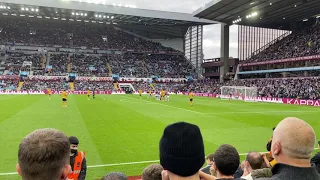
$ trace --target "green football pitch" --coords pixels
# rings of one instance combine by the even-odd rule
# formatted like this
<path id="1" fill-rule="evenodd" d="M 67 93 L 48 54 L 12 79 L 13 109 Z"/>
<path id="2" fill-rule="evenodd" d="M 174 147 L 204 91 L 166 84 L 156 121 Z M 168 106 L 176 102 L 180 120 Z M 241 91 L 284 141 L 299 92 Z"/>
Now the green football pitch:
<path id="1" fill-rule="evenodd" d="M 97 95 L 97 99 L 88 101 L 86 95 L 69 95 L 68 100 L 68 108 L 61 108 L 61 99 L 59 95 L 54 95 L 50 101 L 46 95 L 1 95 L 0 100 L 0 141 L 1 145 L 0 152 L 0 179 L 21 179 L 18 175 L 14 174 L 17 161 L 18 146 L 23 137 L 36 129 L 43 128 L 55 128 L 61 130 L 69 136 L 77 136 L 80 141 L 79 150 L 87 152 L 87 179 L 91 180 L 99 178 L 111 171 L 120 171 L 129 176 L 140 175 L 144 167 L 151 163 L 156 162 L 159 158 L 158 146 L 160 138 L 166 125 L 180 121 L 184 121 L 196 124 L 200 127 L 204 140 L 206 154 L 213 153 L 220 144 L 233 144 L 244 159 L 243 153 L 250 151 L 265 151 L 265 145 L 272 133 L 272 128 L 285 117 L 292 116 L 300 118 L 311 124 L 316 131 L 320 128 L 320 107 L 312 107 L 265 103 L 249 103 L 238 101 L 231 101 L 200 97 L 195 98 L 193 107 L 189 107 L 189 100 L 187 96 L 179 95 L 172 95 L 169 103 L 148 99 L 146 95 L 141 99 L 136 95 Z M 317 135 L 320 135 L 318 130 Z"/>

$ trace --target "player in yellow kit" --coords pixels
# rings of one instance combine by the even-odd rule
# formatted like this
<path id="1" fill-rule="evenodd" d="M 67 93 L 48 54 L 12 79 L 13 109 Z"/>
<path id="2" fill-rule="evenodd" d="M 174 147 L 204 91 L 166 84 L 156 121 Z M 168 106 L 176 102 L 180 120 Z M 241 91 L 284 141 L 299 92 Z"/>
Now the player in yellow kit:
<path id="1" fill-rule="evenodd" d="M 191 106 L 193 106 L 193 102 L 194 94 L 192 91 L 189 93 L 190 105 Z"/>
<path id="2" fill-rule="evenodd" d="M 68 95 L 65 89 L 61 94 L 62 100 L 62 107 L 67 107 L 67 95 Z"/>
<path id="3" fill-rule="evenodd" d="M 160 96 L 160 100 L 163 100 L 164 102 L 165 98 L 165 92 L 166 91 L 162 90 Z"/>
<path id="4" fill-rule="evenodd" d="M 49 99 L 50 101 L 52 93 L 52 92 L 50 88 L 49 87 L 47 91 Z"/>
<path id="5" fill-rule="evenodd" d="M 140 100 L 142 97 L 142 95 L 143 91 L 141 90 L 139 90 L 139 94 Z"/>
<path id="6" fill-rule="evenodd" d="M 149 100 L 152 96 L 152 90 L 149 90 L 149 94 L 148 98 Z"/>
<path id="7" fill-rule="evenodd" d="M 90 100 L 90 96 L 91 92 L 92 91 L 88 90 L 87 91 L 88 100 Z"/>

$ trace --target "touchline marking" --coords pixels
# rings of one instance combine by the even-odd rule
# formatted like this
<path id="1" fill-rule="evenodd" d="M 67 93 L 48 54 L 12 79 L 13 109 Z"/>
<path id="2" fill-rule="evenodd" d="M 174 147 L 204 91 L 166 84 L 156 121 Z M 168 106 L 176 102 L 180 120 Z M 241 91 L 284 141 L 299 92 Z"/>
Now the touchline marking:
<path id="1" fill-rule="evenodd" d="M 153 160 L 149 161 L 145 161 L 135 162 L 122 163 L 110 164 L 106 164 L 98 165 L 86 166 L 89 168 L 103 167 L 116 166 L 126 165 L 141 164 L 152 163 L 159 162 L 159 160 Z"/>
<path id="2" fill-rule="evenodd" d="M 150 160 L 152 161 L 147 161 L 133 162 L 121 163 L 109 164 L 105 164 L 97 165 L 87 166 L 87 168 L 91 168 L 106 167 L 118 166 L 125 165 L 143 164 L 152 163 L 156 163 L 160 161 L 161 160 Z M 0 176 L 12 175 L 16 175 L 19 173 L 15 172 L 9 172 L 7 173 L 0 173 Z M 245 156 L 249 153 L 242 153 L 240 154 L 238 155 L 240 156 Z M 318 148 L 314 148 L 314 150 L 318 150 Z M 259 152 L 262 153 L 269 153 L 267 152 Z"/>

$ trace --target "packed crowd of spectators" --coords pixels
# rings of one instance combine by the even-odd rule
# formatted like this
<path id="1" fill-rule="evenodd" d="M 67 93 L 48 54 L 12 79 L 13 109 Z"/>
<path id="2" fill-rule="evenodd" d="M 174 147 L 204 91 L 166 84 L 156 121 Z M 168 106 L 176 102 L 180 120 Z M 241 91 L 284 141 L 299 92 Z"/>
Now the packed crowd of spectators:
<path id="1" fill-rule="evenodd" d="M 17 86 L 18 88 L 19 79 L 0 79 L 0 90 L 16 90 Z"/>
<path id="2" fill-rule="evenodd" d="M 24 91 L 45 91 L 50 88 L 51 90 L 56 91 L 60 91 L 65 89 L 69 89 L 69 85 L 66 81 L 62 80 L 52 80 L 48 81 L 34 80 L 25 80 L 21 90 Z"/>
<path id="3" fill-rule="evenodd" d="M 196 92 L 205 93 L 214 93 L 218 94 L 221 93 L 220 87 L 225 86 L 235 86 L 258 87 L 258 96 L 267 97 L 289 98 L 310 99 L 320 99 L 320 84 L 318 78 L 290 78 L 286 79 L 245 79 L 230 81 L 221 84 L 218 80 L 201 80 L 192 82 L 192 83 L 184 88 L 183 91 L 187 91 L 191 89 Z"/>
<path id="4" fill-rule="evenodd" d="M 48 73 L 50 75 L 56 76 L 65 75 L 67 72 L 67 66 L 70 62 L 70 59 L 68 54 L 60 53 L 62 54 L 50 54 L 49 66 L 50 65 L 52 66 L 52 70 L 49 70 Z"/>
<path id="5" fill-rule="evenodd" d="M 65 75 L 68 71 L 68 67 L 70 64 L 70 72 L 76 73 L 80 76 L 92 76 L 105 77 L 109 76 L 109 71 L 107 63 L 109 63 L 111 70 L 112 74 L 117 74 L 121 77 L 132 77 L 141 78 L 150 77 L 154 75 L 159 77 L 166 78 L 184 78 L 187 76 L 194 75 L 195 71 L 188 61 L 185 59 L 183 55 L 150 54 L 149 55 L 137 53 L 133 53 L 101 54 L 76 54 L 70 55 L 62 53 L 60 54 L 51 54 L 50 57 L 49 65 L 52 65 L 52 70 L 49 75 Z"/>
<path id="6" fill-rule="evenodd" d="M 11 75 L 18 75 L 20 71 L 30 71 L 30 69 L 34 70 L 41 69 L 43 60 L 42 61 L 43 55 L 41 54 L 28 54 L 17 52 L 11 52 L 4 55 L 5 59 L 1 67 L 3 67 L 9 72 L 6 74 Z M 31 66 L 27 64 L 24 64 L 24 62 L 31 62 Z"/>
<path id="7" fill-rule="evenodd" d="M 294 31 L 293 33 L 271 45 L 266 49 L 256 55 L 249 58 L 246 62 L 251 62 L 271 60 L 276 60 L 295 57 L 300 57 L 313 55 L 320 54 L 320 23 L 313 25 L 309 27 L 306 27 L 302 29 Z"/>
<path id="8" fill-rule="evenodd" d="M 319 167 L 320 162 L 319 160 L 320 152 L 311 159 L 316 143 L 316 134 L 313 128 L 306 122 L 298 118 L 290 117 L 282 120 L 278 124 L 273 130 L 273 136 L 266 143 L 266 153 L 260 153 L 255 151 L 251 151 L 246 154 L 245 160 L 241 162 L 238 150 L 233 146 L 229 144 L 222 144 L 211 154 L 205 157 L 205 147 L 204 141 L 205 135 L 201 133 L 201 129 L 196 125 L 184 122 L 177 122 L 166 126 L 159 141 L 159 151 L 160 163 L 147 166 L 142 172 L 141 180 L 220 180 L 224 179 L 233 180 L 250 180 L 254 179 L 263 180 L 320 180 Z M 77 176 L 81 180 L 85 180 L 86 175 L 90 173 L 90 169 L 88 169 L 84 160 L 77 165 L 82 167 L 80 170 L 74 170 L 75 164 L 70 159 L 76 154 L 77 158 L 83 152 L 78 150 L 79 141 L 75 136 L 68 137 L 61 131 L 54 129 L 38 129 L 23 138 L 19 146 L 17 170 L 24 180 L 35 179 L 43 179 L 50 176 L 52 180 L 67 179 Z M 125 174 L 118 172 L 111 172 L 99 179 L 103 180 L 129 180 Z M 206 166 L 203 166 L 206 161 Z"/>
<path id="9" fill-rule="evenodd" d="M 101 82 L 95 81 L 80 81 L 75 83 L 75 90 L 80 91 L 85 91 L 89 90 L 93 91 L 94 90 L 107 91 L 114 90 L 114 86 L 112 82 L 102 81 Z"/>
<path id="10" fill-rule="evenodd" d="M 1 16 L 0 21 L 2 30 L 0 34 L 1 43 L 20 43 L 28 45 L 41 45 L 56 46 L 79 47 L 109 49 L 127 50 L 148 51 L 164 51 L 179 52 L 171 48 L 163 46 L 159 43 L 143 39 L 116 29 L 111 25 L 96 23 L 91 23 L 67 21 L 57 21 L 44 19 L 9 16 Z"/>
<path id="11" fill-rule="evenodd" d="M 107 65 L 105 56 L 93 55 L 88 55 L 80 54 L 82 55 L 73 54 L 75 55 L 71 55 L 70 59 L 71 65 L 71 72 L 76 73 L 80 76 L 100 76 L 107 77 L 108 75 Z"/>

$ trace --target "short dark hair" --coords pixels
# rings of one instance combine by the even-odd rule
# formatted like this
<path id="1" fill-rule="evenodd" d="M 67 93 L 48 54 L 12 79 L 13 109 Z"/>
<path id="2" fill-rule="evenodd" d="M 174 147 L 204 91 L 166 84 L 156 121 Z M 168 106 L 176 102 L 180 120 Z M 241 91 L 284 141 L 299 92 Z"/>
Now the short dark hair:
<path id="1" fill-rule="evenodd" d="M 249 152 L 246 157 L 246 161 L 248 161 L 250 165 L 253 170 L 260 169 L 261 169 L 264 162 L 263 157 L 257 152 Z"/>
<path id="2" fill-rule="evenodd" d="M 54 129 L 39 129 L 26 136 L 21 142 L 19 146 L 18 157 L 19 166 L 21 170 L 22 176 L 24 180 L 40 180 L 44 179 L 51 180 L 59 179 L 61 177 L 64 166 L 70 163 L 69 161 L 70 151 L 70 144 L 67 136 L 63 133 L 58 130 Z"/>
<path id="3" fill-rule="evenodd" d="M 221 145 L 216 151 L 214 155 L 215 164 L 219 172 L 223 174 L 224 175 L 230 176 L 232 175 L 233 176 L 237 170 L 240 164 L 240 157 L 237 151 L 234 147 L 230 145 L 224 144 L 225 145 Z"/>
<path id="4" fill-rule="evenodd" d="M 318 141 L 318 145 L 320 145 L 320 141 Z"/>
<path id="5" fill-rule="evenodd" d="M 109 173 L 103 177 L 102 178 L 101 180 L 127 180 L 127 179 L 126 175 L 120 172 L 112 172 L 110 173 Z"/>
<path id="6" fill-rule="evenodd" d="M 206 160 L 214 161 L 214 154 L 210 154 L 206 156 Z"/>
<path id="7" fill-rule="evenodd" d="M 161 174 L 163 170 L 164 170 L 162 166 L 158 164 L 154 164 L 150 165 L 146 168 L 143 171 L 142 176 L 142 180 L 160 180 L 162 179 L 162 175 Z"/>

